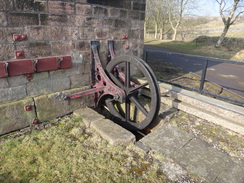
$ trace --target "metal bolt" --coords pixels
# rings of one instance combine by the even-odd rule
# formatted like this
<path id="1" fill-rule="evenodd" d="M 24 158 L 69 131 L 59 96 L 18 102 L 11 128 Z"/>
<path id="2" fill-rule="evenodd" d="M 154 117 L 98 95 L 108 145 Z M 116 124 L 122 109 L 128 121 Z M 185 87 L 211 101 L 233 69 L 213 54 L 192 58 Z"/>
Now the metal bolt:
<path id="1" fill-rule="evenodd" d="M 32 123 L 34 124 L 38 124 L 40 122 L 36 119 L 34 119 Z"/>
<path id="2" fill-rule="evenodd" d="M 128 39 L 128 36 L 127 35 L 123 35 L 122 38 L 123 39 Z"/>
<path id="3" fill-rule="evenodd" d="M 13 36 L 14 40 L 14 41 L 18 41 L 20 38 L 20 36 L 19 35 L 15 35 Z"/>
<path id="4" fill-rule="evenodd" d="M 118 92 L 116 92 L 114 96 L 114 99 L 117 100 L 121 97 L 120 96 Z"/>
<path id="5" fill-rule="evenodd" d="M 32 105 L 29 105 L 25 106 L 25 111 L 31 111 L 32 109 Z"/>
<path id="6" fill-rule="evenodd" d="M 125 49 L 129 49 L 129 45 L 125 45 Z"/>
<path id="7" fill-rule="evenodd" d="M 32 74 L 26 74 L 26 78 L 29 79 L 33 78 L 32 77 Z"/>
<path id="8" fill-rule="evenodd" d="M 25 40 L 26 39 L 26 35 L 22 35 L 20 36 L 22 40 Z"/>
<path id="9" fill-rule="evenodd" d="M 23 53 L 22 52 L 18 52 L 15 54 L 19 57 L 23 56 Z"/>

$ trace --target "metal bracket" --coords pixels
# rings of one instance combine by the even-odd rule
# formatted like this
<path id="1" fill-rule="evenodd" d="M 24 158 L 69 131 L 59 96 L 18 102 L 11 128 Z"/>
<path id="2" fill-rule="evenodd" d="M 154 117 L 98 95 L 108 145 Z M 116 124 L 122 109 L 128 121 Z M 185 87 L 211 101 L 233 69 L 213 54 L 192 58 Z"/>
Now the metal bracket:
<path id="1" fill-rule="evenodd" d="M 8 72 L 8 63 L 6 62 L 0 62 L 0 77 L 8 77 L 9 73 Z"/>
<path id="2" fill-rule="evenodd" d="M 59 69 L 61 67 L 61 63 L 64 59 L 61 57 L 57 57 L 58 67 Z"/>
<path id="3" fill-rule="evenodd" d="M 8 69 L 8 65 L 9 65 L 6 61 L 4 64 L 5 74 L 6 72 L 6 77 L 9 76 Z"/>
<path id="4" fill-rule="evenodd" d="M 13 34 L 13 40 L 16 41 L 26 41 L 27 39 L 27 35 L 25 34 Z"/>
<path id="5" fill-rule="evenodd" d="M 32 60 L 34 71 L 35 73 L 37 70 L 37 65 L 38 61 L 39 60 L 36 59 Z"/>

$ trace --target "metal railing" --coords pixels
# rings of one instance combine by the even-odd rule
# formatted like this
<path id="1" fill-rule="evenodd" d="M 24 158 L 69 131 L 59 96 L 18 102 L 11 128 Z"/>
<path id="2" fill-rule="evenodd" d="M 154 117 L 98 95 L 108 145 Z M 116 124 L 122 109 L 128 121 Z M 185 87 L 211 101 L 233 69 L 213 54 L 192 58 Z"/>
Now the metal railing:
<path id="1" fill-rule="evenodd" d="M 203 64 L 202 72 L 199 89 L 180 84 L 165 80 L 156 78 L 159 79 L 157 80 L 175 86 L 188 90 L 198 92 L 198 93 L 207 95 L 215 98 L 220 99 L 233 103 L 237 105 L 244 106 L 244 101 L 221 95 L 206 91 L 202 90 L 204 89 L 205 80 L 206 82 L 207 69 L 210 61 L 212 62 L 227 63 L 240 65 L 244 65 L 244 62 L 235 61 L 223 59 L 209 58 L 208 56 L 207 58 Z M 144 54 L 144 59 L 148 64 L 148 57 L 149 53 L 158 52 L 165 54 L 169 54 L 170 55 L 174 54 L 182 55 L 182 53 L 173 52 L 157 51 L 146 51 L 145 49 Z M 196 55 L 192 55 L 184 54 L 192 57 L 196 57 Z"/>

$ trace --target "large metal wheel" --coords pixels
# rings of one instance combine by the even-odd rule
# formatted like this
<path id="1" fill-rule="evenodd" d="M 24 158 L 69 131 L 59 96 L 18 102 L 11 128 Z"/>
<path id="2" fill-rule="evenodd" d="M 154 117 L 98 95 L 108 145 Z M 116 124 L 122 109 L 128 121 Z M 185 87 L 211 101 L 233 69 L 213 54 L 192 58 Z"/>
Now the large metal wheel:
<path id="1" fill-rule="evenodd" d="M 116 117 L 116 122 L 120 125 L 130 130 L 140 130 L 145 128 L 154 120 L 158 113 L 160 106 L 160 93 L 159 88 L 156 77 L 148 65 L 141 59 L 137 57 L 133 56 L 129 56 L 120 56 L 116 57 L 110 61 L 106 68 L 106 73 L 114 83 L 125 91 L 126 95 L 124 103 L 119 102 L 114 100 L 114 97 L 107 97 L 105 100 L 105 104 L 107 108 L 112 115 Z"/>

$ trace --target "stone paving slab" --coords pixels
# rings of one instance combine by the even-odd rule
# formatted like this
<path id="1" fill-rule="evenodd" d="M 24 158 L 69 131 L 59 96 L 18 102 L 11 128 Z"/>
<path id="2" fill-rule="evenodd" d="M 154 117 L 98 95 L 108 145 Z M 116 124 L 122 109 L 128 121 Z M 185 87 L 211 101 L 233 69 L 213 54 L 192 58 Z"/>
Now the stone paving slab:
<path id="1" fill-rule="evenodd" d="M 143 144 L 165 156 L 170 158 L 190 172 L 196 174 L 201 177 L 211 182 L 232 183 L 244 183 L 244 161 L 236 159 L 221 151 L 215 149 L 204 141 L 197 139 L 191 134 L 171 125 L 170 123 L 166 125 L 162 126 L 147 136 L 140 140 Z"/>
<path id="2" fill-rule="evenodd" d="M 217 178 L 219 174 L 224 168 L 228 161 L 230 161 L 230 157 L 226 154 L 219 151 L 211 147 L 205 142 L 201 140 L 197 139 L 194 139 L 184 146 L 184 148 L 180 149 L 173 153 L 172 153 L 171 157 L 181 165 L 182 165 L 188 170 L 212 182 Z"/>
<path id="3" fill-rule="evenodd" d="M 221 172 L 214 182 L 219 183 L 244 183 L 244 162 L 240 163 L 240 160 L 236 159 L 237 158 L 232 158 L 227 164 L 226 166 Z"/>
<path id="4" fill-rule="evenodd" d="M 170 125 L 164 125 L 166 126 L 162 126 L 152 133 L 151 133 L 142 139 L 140 141 L 144 144 L 157 151 L 164 154 L 164 155 L 171 156 L 172 153 L 180 149 L 186 145 L 184 144 L 186 144 L 194 138 L 194 135 L 188 133 L 180 130 L 177 128 Z"/>

